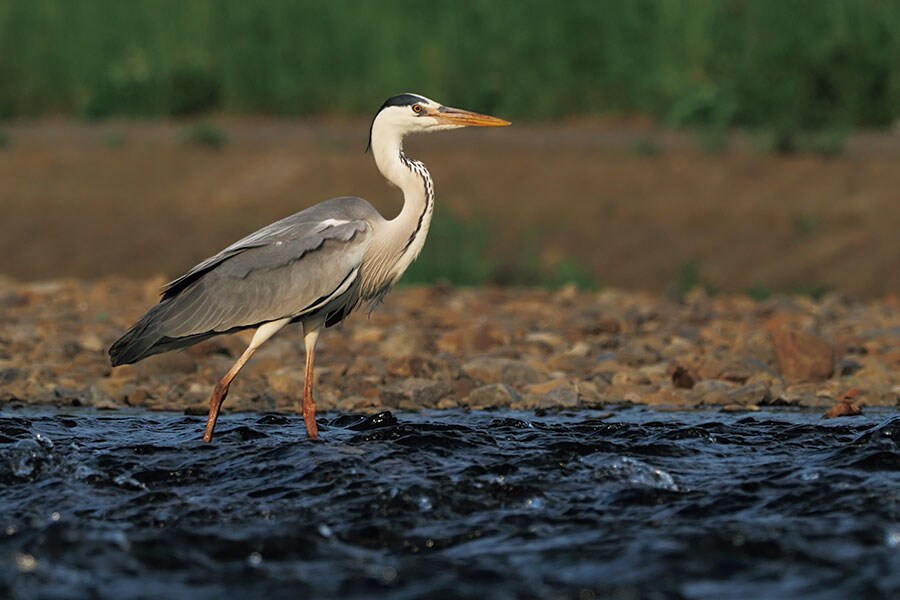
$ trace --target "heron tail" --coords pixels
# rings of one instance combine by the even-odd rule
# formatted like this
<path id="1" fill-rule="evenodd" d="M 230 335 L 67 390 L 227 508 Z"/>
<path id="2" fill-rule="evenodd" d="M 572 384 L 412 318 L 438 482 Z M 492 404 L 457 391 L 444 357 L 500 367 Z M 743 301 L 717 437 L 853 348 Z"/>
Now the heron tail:
<path id="1" fill-rule="evenodd" d="M 160 341 L 164 338 L 159 331 L 158 321 L 161 310 L 165 310 L 163 303 L 155 306 L 150 310 L 133 326 L 109 348 L 109 354 L 112 366 L 116 366 L 134 363 L 161 351 L 156 349 Z"/>
<path id="2" fill-rule="evenodd" d="M 152 308 L 133 326 L 109 348 L 110 361 L 113 367 L 135 363 L 153 355 L 187 347 L 199 342 L 224 333 L 232 333 L 249 327 L 235 327 L 226 331 L 211 331 L 177 337 L 169 337 L 162 332 L 173 307 L 170 300 L 166 299 Z"/>

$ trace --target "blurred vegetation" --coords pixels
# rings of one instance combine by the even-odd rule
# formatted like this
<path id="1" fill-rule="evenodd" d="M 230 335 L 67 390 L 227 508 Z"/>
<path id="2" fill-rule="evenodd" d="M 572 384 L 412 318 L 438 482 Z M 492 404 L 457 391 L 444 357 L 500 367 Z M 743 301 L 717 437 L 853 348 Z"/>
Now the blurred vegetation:
<path id="1" fill-rule="evenodd" d="M 614 111 L 649 114 L 671 125 L 697 127 L 714 132 L 738 125 L 771 131 L 774 149 L 790 150 L 801 131 L 827 132 L 890 125 L 900 113 L 900 2 L 884 0 L 570 0 L 562 4 L 545 0 L 475 0 L 456 2 L 333 0 L 329 2 L 302 0 L 5 0 L 0 3 L 0 117 L 64 114 L 98 118 L 110 115 L 188 115 L 216 110 L 281 114 L 370 114 L 382 97 L 412 89 L 458 104 L 517 118 L 549 118 Z M 824 155 L 841 150 L 838 136 L 817 143 Z"/>
<path id="2" fill-rule="evenodd" d="M 225 132 L 219 127 L 212 123 L 204 121 L 201 121 L 187 127 L 182 130 L 181 135 L 182 142 L 187 144 L 214 149 L 220 149 L 225 146 L 227 139 Z"/>
<path id="3" fill-rule="evenodd" d="M 445 281 L 454 285 L 480 285 L 487 284 L 510 285 L 537 285 L 554 288 L 572 284 L 583 290 L 596 290 L 600 286 L 590 273 L 572 258 L 565 258 L 551 267 L 541 267 L 536 248 L 529 248 L 525 245 L 517 262 L 496 262 L 489 259 L 490 226 L 486 221 L 479 219 L 462 220 L 447 211 L 437 208 L 431 223 L 427 242 L 418 258 L 409 268 L 401 280 L 402 284 L 430 284 L 439 281 Z"/>

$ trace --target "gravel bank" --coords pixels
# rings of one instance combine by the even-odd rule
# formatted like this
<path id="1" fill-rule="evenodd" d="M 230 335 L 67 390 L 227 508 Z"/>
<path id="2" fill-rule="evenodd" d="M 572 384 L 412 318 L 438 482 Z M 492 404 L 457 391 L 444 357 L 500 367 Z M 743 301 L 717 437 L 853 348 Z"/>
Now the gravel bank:
<path id="1" fill-rule="evenodd" d="M 367 412 L 384 409 L 469 408 L 559 409 L 632 403 L 664 408 L 711 407 L 718 410 L 752 411 L 768 404 L 827 410 L 850 393 L 853 406 L 898 406 L 900 387 L 900 297 L 862 303 L 834 294 L 817 301 L 804 297 L 780 297 L 760 302 L 741 296 L 710 296 L 697 292 L 677 302 L 658 295 L 611 290 L 457 289 L 439 287 L 396 289 L 373 314 L 355 313 L 347 322 L 322 334 L 317 354 L 317 400 L 320 410 Z M 136 365 L 111 369 L 106 348 L 155 301 L 162 279 L 140 282 L 112 279 L 93 283 L 69 280 L 33 283 L 0 279 L 0 401 L 7 405 L 89 406 L 104 409 L 128 407 L 205 413 L 211 387 L 244 349 L 250 334 L 219 337 L 183 351 L 153 357 Z M 225 411 L 297 411 L 303 383 L 303 346 L 299 330 L 286 329 L 263 347 L 235 381 Z"/>

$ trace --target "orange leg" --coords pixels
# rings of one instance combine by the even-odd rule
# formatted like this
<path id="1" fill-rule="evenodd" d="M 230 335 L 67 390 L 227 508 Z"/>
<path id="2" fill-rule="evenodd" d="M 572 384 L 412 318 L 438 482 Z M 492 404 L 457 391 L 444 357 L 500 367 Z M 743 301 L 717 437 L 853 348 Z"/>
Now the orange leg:
<path id="1" fill-rule="evenodd" d="M 211 441 L 220 408 L 226 397 L 231 383 L 241 369 L 254 352 L 256 348 L 251 345 L 241 356 L 235 364 L 215 387 L 210 399 L 210 406 L 208 419 L 203 439 L 207 443 Z"/>
<path id="2" fill-rule="evenodd" d="M 316 413 L 316 407 L 313 395 L 313 384 L 314 372 L 313 368 L 316 342 L 318 337 L 318 329 L 307 332 L 304 338 L 306 349 L 306 367 L 304 389 L 302 407 L 302 412 L 309 438 L 315 440 L 318 435 L 317 424 L 315 419 Z"/>
<path id="3" fill-rule="evenodd" d="M 210 399 L 210 408 L 206 427 L 203 439 L 207 443 L 211 441 L 220 408 L 226 397 L 231 383 L 238 373 L 253 354 L 257 348 L 283 327 L 290 322 L 289 318 L 279 320 L 266 323 L 260 326 L 255 333 L 248 347 L 235 364 L 215 387 Z"/>

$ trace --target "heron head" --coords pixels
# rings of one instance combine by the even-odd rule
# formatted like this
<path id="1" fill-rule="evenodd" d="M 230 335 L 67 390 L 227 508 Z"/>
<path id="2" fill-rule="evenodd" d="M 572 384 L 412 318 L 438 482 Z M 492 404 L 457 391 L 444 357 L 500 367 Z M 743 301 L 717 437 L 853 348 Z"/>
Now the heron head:
<path id="1" fill-rule="evenodd" d="M 418 94 L 405 93 L 388 98 L 375 115 L 370 129 L 369 146 L 371 148 L 372 136 L 376 130 L 393 133 L 401 138 L 410 133 L 447 130 L 470 126 L 507 126 L 511 123 L 502 119 L 465 110 L 446 106 Z"/>

